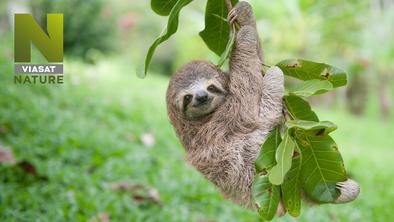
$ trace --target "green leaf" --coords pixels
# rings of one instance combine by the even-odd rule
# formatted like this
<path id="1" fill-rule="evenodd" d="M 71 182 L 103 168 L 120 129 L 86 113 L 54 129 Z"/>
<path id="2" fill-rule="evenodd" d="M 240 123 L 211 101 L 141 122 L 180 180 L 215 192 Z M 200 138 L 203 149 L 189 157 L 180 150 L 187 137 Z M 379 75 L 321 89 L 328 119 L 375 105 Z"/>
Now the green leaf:
<path id="1" fill-rule="evenodd" d="M 290 120 L 285 123 L 287 128 L 290 129 L 295 128 L 302 129 L 308 132 L 309 135 L 320 136 L 324 136 L 337 129 L 337 127 L 334 123 L 327 121 L 316 122 L 312 121 L 298 120 Z"/>
<path id="2" fill-rule="evenodd" d="M 231 30 L 230 33 L 230 37 L 227 43 L 225 50 L 222 54 L 218 63 L 218 66 L 219 68 L 222 67 L 224 63 L 229 57 L 235 41 L 235 37 L 236 33 L 235 26 L 233 25 Z"/>
<path id="3" fill-rule="evenodd" d="M 208 0 L 207 2 L 205 14 L 205 29 L 199 33 L 199 34 L 206 44 L 208 48 L 219 56 L 225 51 L 227 44 L 228 46 L 230 31 L 230 27 L 226 19 L 228 14 L 227 8 L 224 0 Z M 232 4 L 235 5 L 238 3 L 238 0 L 231 0 Z"/>
<path id="4" fill-rule="evenodd" d="M 345 181 L 347 178 L 343 163 L 342 157 L 338 151 L 335 141 L 329 136 L 313 136 L 308 134 L 308 132 L 301 130 L 296 130 L 296 140 L 302 154 L 303 162 L 302 160 L 301 179 L 302 187 L 308 197 L 313 200 L 319 203 L 331 203 L 339 197 L 340 192 L 336 187 L 336 183 L 339 182 Z"/>
<path id="5" fill-rule="evenodd" d="M 145 61 L 145 69 L 144 71 L 146 76 L 146 74 L 148 69 L 152 58 L 155 51 L 158 46 L 158 45 L 167 40 L 176 32 L 178 28 L 179 18 L 179 14 L 182 8 L 191 2 L 193 0 L 178 0 L 172 9 L 169 16 L 167 25 L 166 32 L 158 38 L 155 41 L 150 47 L 147 54 Z"/>
<path id="6" fill-rule="evenodd" d="M 153 11 L 159 15 L 165 16 L 169 15 L 172 9 L 175 5 L 177 2 L 177 0 L 151 0 L 151 7 Z"/>
<path id="7" fill-rule="evenodd" d="M 290 60 L 285 60 L 278 63 L 277 66 L 281 68 L 285 75 L 291 76 L 303 80 L 310 80 L 314 79 L 323 80 L 327 80 L 332 83 L 334 88 L 346 85 L 347 83 L 347 77 L 346 72 L 338 68 L 327 64 L 314 62 L 300 59 L 288 59 Z"/>
<path id="8" fill-rule="evenodd" d="M 292 95 L 288 96 L 284 96 L 284 100 L 286 107 L 290 114 L 294 119 L 305 120 L 314 121 L 318 122 L 319 120 L 317 116 L 311 109 L 311 107 L 307 101 L 302 98 L 298 96 Z"/>
<path id="9" fill-rule="evenodd" d="M 319 95 L 329 91 L 333 89 L 333 85 L 328 80 L 324 80 L 312 79 L 314 80 L 309 80 L 304 82 L 300 85 L 290 91 L 291 94 L 304 97 L 308 97 L 314 95 Z"/>
<path id="10" fill-rule="evenodd" d="M 298 155 L 300 156 L 293 157 L 292 163 L 292 167 L 286 175 L 285 179 L 282 185 L 281 184 L 282 198 L 284 206 L 284 207 L 289 214 L 295 217 L 299 216 L 300 215 L 301 205 L 301 184 L 300 179 L 301 171 L 302 155 Z"/>
<path id="11" fill-rule="evenodd" d="M 283 183 L 284 178 L 286 174 L 290 169 L 291 168 L 292 158 L 296 144 L 295 143 L 289 134 L 289 131 L 286 131 L 283 140 L 279 145 L 278 150 L 277 148 L 275 157 L 277 164 L 270 169 L 268 173 L 270 182 L 275 185 L 279 185 Z"/>
<path id="12" fill-rule="evenodd" d="M 267 135 L 267 139 L 265 141 L 255 162 L 256 172 L 258 173 L 266 169 L 268 170 L 276 164 L 275 157 L 275 152 L 282 140 L 281 138 L 279 126 L 277 126 Z"/>
<path id="13" fill-rule="evenodd" d="M 272 185 L 269 181 L 267 175 L 263 175 L 257 174 L 254 179 L 252 186 L 252 192 L 257 205 L 260 216 L 267 220 L 272 220 L 276 213 L 278 207 L 280 196 L 280 186 Z"/>

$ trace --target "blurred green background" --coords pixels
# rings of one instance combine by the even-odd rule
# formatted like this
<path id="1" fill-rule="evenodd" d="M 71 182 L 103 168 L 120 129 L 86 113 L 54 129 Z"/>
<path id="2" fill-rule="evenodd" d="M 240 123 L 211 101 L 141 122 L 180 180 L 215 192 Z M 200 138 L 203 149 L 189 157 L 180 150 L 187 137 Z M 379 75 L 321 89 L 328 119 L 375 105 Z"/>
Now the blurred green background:
<path id="1" fill-rule="evenodd" d="M 194 221 L 198 222 L 229 221 L 259 221 L 257 214 L 239 207 L 222 198 L 217 189 L 184 160 L 185 152 L 178 141 L 166 115 L 165 93 L 170 75 L 181 65 L 193 59 L 207 59 L 216 62 L 220 59 L 209 51 L 197 34 L 203 27 L 205 1 L 196 0 L 181 12 L 181 20 L 178 33 L 168 42 L 159 47 L 146 80 L 137 79 L 135 70 L 142 65 L 148 47 L 165 26 L 166 18 L 156 15 L 150 9 L 150 1 L 122 0 L 1 0 L 0 5 L 0 221 Z M 304 205 L 300 218 L 283 217 L 276 221 L 392 221 L 394 214 L 394 113 L 393 109 L 394 87 L 394 2 L 389 0 L 329 1 L 303 0 L 280 0 L 274 1 L 250 0 L 256 15 L 266 57 L 266 63 L 271 65 L 288 58 L 302 58 L 334 64 L 348 71 L 349 86 L 329 94 L 312 98 L 314 108 L 323 120 L 331 120 L 340 127 L 333 135 L 339 146 L 349 175 L 361 184 L 361 195 L 356 201 L 343 205 L 325 205 L 310 208 Z M 41 24 L 45 24 L 45 12 L 64 12 L 65 80 L 64 85 L 17 85 L 13 83 L 13 39 L 12 16 L 15 10 L 29 10 Z M 46 61 L 33 47 L 33 62 Z"/>

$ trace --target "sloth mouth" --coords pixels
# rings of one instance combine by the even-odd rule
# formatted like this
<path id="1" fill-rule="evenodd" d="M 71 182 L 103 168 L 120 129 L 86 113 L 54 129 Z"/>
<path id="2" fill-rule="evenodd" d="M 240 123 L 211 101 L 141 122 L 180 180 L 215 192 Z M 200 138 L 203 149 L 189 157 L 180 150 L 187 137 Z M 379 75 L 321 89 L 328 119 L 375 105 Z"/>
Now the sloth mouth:
<path id="1" fill-rule="evenodd" d="M 192 105 L 191 104 L 190 109 L 184 111 L 184 113 L 187 119 L 192 120 L 199 120 L 208 116 L 214 112 L 215 112 L 216 108 L 214 107 L 212 102 L 214 98 L 210 98 L 205 101 L 200 102 Z"/>
<path id="2" fill-rule="evenodd" d="M 200 108 L 204 106 L 210 105 L 213 99 L 212 96 L 211 98 L 207 98 L 209 99 L 203 101 L 199 101 L 193 104 L 192 106 L 196 108 Z"/>
<path id="3" fill-rule="evenodd" d="M 209 116 L 215 112 L 215 109 L 206 113 L 200 113 L 199 115 L 193 116 L 186 118 L 192 121 L 198 121 Z"/>

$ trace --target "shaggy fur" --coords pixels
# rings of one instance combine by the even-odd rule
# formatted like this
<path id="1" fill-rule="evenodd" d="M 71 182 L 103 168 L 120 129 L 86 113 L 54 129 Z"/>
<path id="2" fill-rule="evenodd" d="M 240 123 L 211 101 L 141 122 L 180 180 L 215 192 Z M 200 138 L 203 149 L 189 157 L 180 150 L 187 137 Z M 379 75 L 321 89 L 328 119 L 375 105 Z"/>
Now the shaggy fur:
<path id="1" fill-rule="evenodd" d="M 255 22 L 250 5 L 240 1 L 230 14 L 231 19 L 236 18 L 241 27 L 236 36 L 236 42 L 230 58 L 230 70 L 227 74 L 208 61 L 193 61 L 180 68 L 171 78 L 167 92 L 167 107 L 170 120 L 173 125 L 180 140 L 187 152 L 187 160 L 220 189 L 224 196 L 238 204 L 253 209 L 255 206 L 251 192 L 251 186 L 255 173 L 254 162 L 269 131 L 282 120 L 282 99 L 284 92 L 284 79 L 282 71 L 276 67 L 271 68 L 262 76 L 262 53 Z M 215 111 L 196 120 L 185 119 L 185 114 L 179 104 L 179 94 L 201 79 L 213 79 L 220 83 L 225 92 L 224 102 L 217 107 Z M 278 210 L 284 212 L 281 205 Z"/>
<path id="2" fill-rule="evenodd" d="M 248 13 L 244 14 L 250 20 L 244 19 L 236 38 L 236 43 L 230 59 L 230 73 L 225 73 L 207 61 L 194 61 L 182 67 L 171 79 L 167 93 L 167 103 L 169 117 L 182 143 L 187 151 L 187 160 L 211 181 L 220 188 L 224 196 L 243 206 L 254 207 L 253 199 L 251 195 L 251 185 L 255 172 L 254 163 L 261 146 L 270 130 L 280 122 L 282 114 L 282 99 L 284 90 L 283 81 L 283 73 L 276 67 L 270 69 L 263 78 L 262 71 L 262 54 L 254 19 L 248 4 Z M 227 92 L 225 102 L 217 108 L 215 112 L 197 121 L 185 119 L 183 113 L 176 104 L 174 99 L 180 91 L 200 78 L 215 78 L 219 80 Z"/>

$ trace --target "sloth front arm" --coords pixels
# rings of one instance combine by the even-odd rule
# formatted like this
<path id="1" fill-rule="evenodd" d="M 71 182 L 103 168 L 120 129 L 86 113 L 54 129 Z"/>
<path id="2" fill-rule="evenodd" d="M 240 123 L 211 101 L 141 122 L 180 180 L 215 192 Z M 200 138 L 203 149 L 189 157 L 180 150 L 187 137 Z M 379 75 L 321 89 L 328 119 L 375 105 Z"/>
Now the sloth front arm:
<path id="1" fill-rule="evenodd" d="M 241 28 L 238 33 L 235 46 L 232 52 L 230 63 L 230 80 L 229 89 L 236 102 L 242 101 L 238 111 L 242 113 L 239 116 L 241 121 L 249 119 L 244 116 L 257 116 L 259 118 L 251 121 L 260 122 L 259 125 L 265 131 L 271 130 L 274 125 L 278 124 L 282 116 L 282 100 L 284 93 L 284 79 L 282 71 L 276 67 L 270 68 L 266 73 L 263 79 L 261 79 L 261 70 L 263 62 L 263 54 L 256 26 L 256 22 L 252 8 L 247 2 L 239 2 L 229 14 L 229 20 L 234 21 L 236 19 Z M 255 112 L 259 112 L 258 116 Z"/>
<path id="2" fill-rule="evenodd" d="M 229 87 L 229 96 L 226 103 L 225 109 L 232 118 L 230 120 L 230 129 L 240 132 L 246 133 L 255 129 L 259 121 L 259 109 L 262 93 L 263 77 L 261 73 L 261 62 L 259 57 L 257 45 L 258 43 L 258 36 L 256 28 L 254 26 L 246 25 L 241 27 L 237 34 L 235 44 L 230 58 Z"/>

